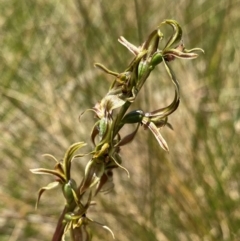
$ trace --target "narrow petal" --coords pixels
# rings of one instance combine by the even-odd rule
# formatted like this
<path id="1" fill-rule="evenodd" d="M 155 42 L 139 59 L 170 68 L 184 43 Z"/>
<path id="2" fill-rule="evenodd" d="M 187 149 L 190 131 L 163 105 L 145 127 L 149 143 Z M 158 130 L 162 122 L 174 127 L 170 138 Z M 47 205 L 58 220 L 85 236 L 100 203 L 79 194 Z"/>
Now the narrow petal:
<path id="1" fill-rule="evenodd" d="M 112 71 L 108 69 L 103 65 L 99 63 L 95 63 L 94 66 L 95 67 L 96 67 L 108 74 L 113 76 L 118 77 L 119 75 L 119 73 Z"/>
<path id="2" fill-rule="evenodd" d="M 49 154 L 45 154 L 41 156 L 46 157 L 48 157 L 52 159 L 57 163 L 58 163 L 58 161 L 53 155 Z"/>
<path id="3" fill-rule="evenodd" d="M 158 122 L 158 121 L 163 119 L 170 115 L 172 113 L 178 108 L 180 101 L 179 99 L 177 100 L 174 99 L 172 103 L 169 106 L 162 108 L 159 109 L 148 113 L 145 113 L 145 117 L 149 118 L 154 122 Z M 176 93 L 175 91 L 175 95 L 176 97 Z"/>
<path id="4" fill-rule="evenodd" d="M 159 130 L 154 123 L 150 122 L 148 122 L 144 123 L 145 121 L 145 120 L 143 120 L 143 124 L 153 133 L 158 142 L 161 147 L 162 148 L 166 151 L 170 151 L 169 150 L 168 146 L 165 140 L 160 133 Z"/>
<path id="5" fill-rule="evenodd" d="M 175 87 L 176 95 L 176 99 L 179 100 L 180 98 L 180 94 L 179 90 L 180 92 L 179 84 L 173 71 L 168 63 L 163 59 L 163 62 L 167 71 L 167 72 L 171 79 Z"/>
<path id="6" fill-rule="evenodd" d="M 121 35 L 118 39 L 119 42 L 124 46 L 132 53 L 136 56 L 137 55 L 138 55 L 140 51 L 139 48 L 129 42 L 122 36 Z"/>
<path id="7" fill-rule="evenodd" d="M 71 162 L 74 156 L 74 154 L 77 150 L 86 145 L 86 143 L 82 142 L 79 142 L 75 143 L 69 147 L 69 148 L 65 154 L 63 161 L 64 170 L 66 178 L 66 180 L 69 180 L 70 178 L 70 172 L 71 166 Z"/>
<path id="8" fill-rule="evenodd" d="M 109 231 L 111 234 L 113 238 L 114 240 L 115 238 L 115 236 L 112 230 L 107 226 L 100 223 L 96 221 L 91 221 L 94 223 Z"/>
<path id="9" fill-rule="evenodd" d="M 205 53 L 204 52 L 204 50 L 200 48 L 194 48 L 189 50 L 184 48 L 184 52 L 189 53 L 198 51 L 199 52 Z"/>
<path id="10" fill-rule="evenodd" d="M 114 158 L 112 155 L 111 158 L 117 166 L 124 170 L 127 174 L 128 176 L 128 178 L 130 178 L 130 174 L 128 170 L 120 164 L 121 162 L 122 161 L 118 159 L 122 157 L 118 156 L 120 155 L 116 153 L 115 154 Z"/>
<path id="11" fill-rule="evenodd" d="M 114 187 L 112 175 L 112 171 L 108 170 L 107 174 L 106 171 L 101 178 L 98 184 L 97 185 L 96 190 L 94 194 L 95 197 L 98 193 L 99 192 L 104 192 L 106 194 L 110 192 Z M 110 174 L 111 172 L 111 176 Z"/>
<path id="12" fill-rule="evenodd" d="M 37 209 L 40 199 L 44 191 L 45 192 L 46 190 L 50 190 L 58 186 L 59 184 L 59 182 L 57 181 L 50 183 L 46 186 L 41 188 L 38 193 L 38 198 L 36 204 L 35 209 Z"/>
<path id="13" fill-rule="evenodd" d="M 62 182 L 66 182 L 64 181 L 66 180 L 64 174 L 59 172 L 59 171 L 49 169 L 41 168 L 38 168 L 34 169 L 30 169 L 31 172 L 35 174 L 43 174 L 52 175 L 58 177 Z"/>
<path id="14" fill-rule="evenodd" d="M 100 121 L 97 121 L 94 125 L 92 131 L 91 129 L 91 133 L 90 137 L 91 135 L 91 140 L 95 147 L 96 145 L 95 140 L 96 136 L 100 133 L 99 132 L 98 126 Z"/>
<path id="15" fill-rule="evenodd" d="M 80 123 L 81 120 L 81 117 L 88 111 L 92 111 L 93 112 L 98 116 L 99 113 L 98 113 L 96 108 L 92 108 L 94 109 L 88 109 L 84 111 L 80 114 L 78 119 Z"/>
<path id="16" fill-rule="evenodd" d="M 198 54 L 191 52 L 186 52 L 180 51 L 176 49 L 169 49 L 165 51 L 164 51 L 163 55 L 165 56 L 163 57 L 168 57 L 168 56 L 172 57 L 173 56 L 177 58 L 184 59 L 193 59 L 198 57 Z"/>
<path id="17" fill-rule="evenodd" d="M 174 84 L 175 90 L 174 100 L 172 102 L 169 106 L 153 111 L 154 112 L 145 113 L 145 117 L 147 117 L 151 119 L 157 117 L 156 121 L 158 121 L 160 119 L 165 118 L 172 113 L 178 108 L 180 101 L 180 96 L 179 85 L 175 75 L 170 66 L 163 58 L 163 62 L 167 71 L 167 72 L 171 79 L 173 84 Z"/>
<path id="18" fill-rule="evenodd" d="M 138 124 L 136 129 L 131 133 L 128 135 L 127 135 L 120 140 L 116 145 L 117 146 L 122 146 L 127 144 L 131 142 L 134 138 L 135 137 L 140 125 L 141 124 Z"/>
<path id="19" fill-rule="evenodd" d="M 104 225 L 101 227 L 109 231 L 111 234 L 113 238 L 114 240 L 115 238 L 115 236 L 113 232 L 108 226 Z"/>

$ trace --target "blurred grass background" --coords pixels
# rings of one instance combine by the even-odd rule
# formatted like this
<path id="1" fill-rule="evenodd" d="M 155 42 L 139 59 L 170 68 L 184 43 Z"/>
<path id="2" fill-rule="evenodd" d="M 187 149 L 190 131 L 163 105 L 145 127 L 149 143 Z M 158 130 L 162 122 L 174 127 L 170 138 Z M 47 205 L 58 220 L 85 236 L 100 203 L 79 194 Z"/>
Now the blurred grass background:
<path id="1" fill-rule="evenodd" d="M 89 141 L 89 133 L 94 122 L 91 114 L 86 114 L 80 124 L 78 120 L 80 112 L 91 107 L 104 96 L 112 78 L 93 67 L 94 62 L 100 62 L 112 70 L 122 72 L 132 60 L 132 55 L 116 41 L 121 34 L 131 42 L 139 45 L 150 32 L 165 18 L 175 18 L 182 26 L 184 34 L 183 39 L 187 48 L 202 47 L 206 52 L 194 61 L 176 60 L 172 64 L 180 83 L 182 96 L 180 108 L 169 118 L 175 131 L 165 130 L 161 131 L 171 149 L 169 155 L 160 149 L 154 137 L 148 131 L 140 130 L 135 141 L 121 150 L 124 157 L 123 165 L 129 169 L 131 176 L 129 180 L 123 171 L 118 170 L 114 172 L 115 189 L 113 193 L 106 195 L 100 194 L 96 199 L 97 205 L 89 216 L 111 227 L 118 240 L 199 241 L 236 241 L 240 240 L 240 164 L 239 160 L 240 152 L 240 104 L 239 84 L 240 74 L 239 65 L 240 61 L 239 0 L 220 1 L 162 0 L 106 1 L 87 1 L 33 0 L 26 1 L 10 0 L 0 2 L 0 136 L 0 240 L 5 241 L 25 240 L 30 241 L 51 239 L 63 201 L 57 190 L 49 192 L 43 195 L 38 211 L 34 209 L 38 189 L 49 182 L 52 178 L 33 175 L 29 172 L 29 168 L 42 167 L 53 167 L 52 163 L 42 157 L 43 153 L 50 153 L 61 159 L 69 144 L 78 141 Z M 159 66 L 153 73 L 134 106 L 145 111 L 152 111 L 170 102 L 172 97 L 172 89 L 163 67 Z M 93 226 L 95 240 L 112 240 L 111 235 L 101 228 Z M 83 164 L 88 160 L 83 160 L 75 163 L 75 175 L 81 177 Z"/>

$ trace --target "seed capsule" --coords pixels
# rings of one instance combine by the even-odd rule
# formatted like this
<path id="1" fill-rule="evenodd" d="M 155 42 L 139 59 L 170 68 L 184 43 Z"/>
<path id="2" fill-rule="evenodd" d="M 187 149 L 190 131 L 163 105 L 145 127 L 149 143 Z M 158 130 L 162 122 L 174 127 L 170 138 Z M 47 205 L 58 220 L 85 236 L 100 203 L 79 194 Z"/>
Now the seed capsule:
<path id="1" fill-rule="evenodd" d="M 144 112 L 141 110 L 136 110 L 132 111 L 125 115 L 123 119 L 122 118 L 122 123 L 125 124 L 141 123 L 142 120 L 144 116 Z"/>

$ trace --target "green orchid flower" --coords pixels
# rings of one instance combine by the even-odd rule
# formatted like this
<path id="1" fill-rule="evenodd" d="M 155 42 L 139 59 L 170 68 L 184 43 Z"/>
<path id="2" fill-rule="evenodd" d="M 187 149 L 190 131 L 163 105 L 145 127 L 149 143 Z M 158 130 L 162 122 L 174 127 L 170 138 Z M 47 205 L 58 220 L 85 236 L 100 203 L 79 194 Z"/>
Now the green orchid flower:
<path id="1" fill-rule="evenodd" d="M 174 86 L 175 91 L 175 95 L 173 100 L 171 104 L 163 108 L 158 109 L 152 112 L 145 113 L 141 110 L 137 110 L 130 112 L 124 116 L 122 120 L 121 125 L 128 124 L 139 123 L 143 125 L 144 127 L 149 129 L 154 135 L 160 145 L 163 149 L 167 151 L 169 150 L 168 146 L 166 142 L 159 131 L 160 128 L 164 126 L 169 126 L 172 130 L 172 126 L 167 122 L 168 116 L 174 112 L 178 107 L 180 102 L 180 96 L 179 85 L 175 75 L 170 66 L 163 58 L 163 62 L 167 71 L 167 72 L 171 79 Z M 131 135 L 131 141 L 135 136 L 136 132 L 134 132 L 129 135 L 129 139 Z"/>
<path id="2" fill-rule="evenodd" d="M 70 146 L 68 150 L 66 152 L 64 156 L 63 161 L 59 161 L 53 156 L 49 154 L 45 154 L 44 156 L 53 159 L 56 163 L 54 167 L 54 169 L 38 168 L 34 169 L 30 169 L 31 172 L 35 174 L 45 174 L 50 175 L 55 177 L 55 181 L 50 183 L 46 186 L 41 188 L 38 193 L 38 197 L 36 205 L 36 209 L 38 205 L 42 195 L 46 190 L 50 190 L 60 185 L 62 186 L 62 191 L 66 201 L 66 204 L 69 205 L 76 199 L 77 186 L 75 181 L 71 177 L 70 173 L 71 169 L 71 164 L 73 160 L 75 157 L 75 152 L 87 144 L 83 143 L 85 142 L 79 142 Z M 78 154 L 78 157 L 86 155 L 84 154 Z"/>
<path id="3" fill-rule="evenodd" d="M 87 212 L 90 206 L 94 205 L 96 203 L 92 201 L 92 192 L 90 192 L 86 203 L 84 206 L 79 200 L 77 203 L 77 207 L 75 211 L 73 212 L 67 212 L 64 216 L 63 224 L 64 222 L 65 224 L 62 241 L 63 240 L 65 240 L 65 236 L 67 232 L 71 232 L 70 233 L 72 240 L 91 240 L 91 235 L 87 227 L 90 224 L 96 224 L 107 230 L 112 234 L 113 238 L 115 238 L 115 237 L 111 229 L 105 225 L 102 224 L 93 220 L 88 217 L 87 216 Z"/>

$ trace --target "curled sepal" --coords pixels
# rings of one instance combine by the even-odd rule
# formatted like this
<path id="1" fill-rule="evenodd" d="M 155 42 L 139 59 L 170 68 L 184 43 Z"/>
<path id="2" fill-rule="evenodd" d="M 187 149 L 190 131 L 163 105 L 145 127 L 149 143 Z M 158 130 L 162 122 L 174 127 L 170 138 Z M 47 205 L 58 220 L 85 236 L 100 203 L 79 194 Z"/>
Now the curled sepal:
<path id="1" fill-rule="evenodd" d="M 122 161 L 121 156 L 116 152 L 115 151 L 114 156 L 111 156 L 111 158 L 118 167 L 124 170 L 127 174 L 128 178 L 130 178 L 130 174 L 128 170 L 124 167 L 121 165 Z"/>
<path id="2" fill-rule="evenodd" d="M 109 148 L 109 144 L 108 143 L 104 143 L 97 152 L 96 150 L 93 157 L 95 160 L 97 159 L 101 160 L 99 159 L 104 156 L 104 155 L 108 153 Z"/>
<path id="3" fill-rule="evenodd" d="M 180 93 L 179 86 L 178 82 L 174 73 L 167 62 L 163 59 L 163 62 L 167 71 L 167 72 L 170 77 L 175 88 L 175 93 L 174 98 L 171 104 L 166 107 L 162 108 L 159 109 L 152 112 L 146 113 L 144 118 L 147 117 L 149 118 L 149 122 L 156 122 L 161 121 L 171 114 L 172 113 L 178 108 L 180 101 Z"/>
<path id="4" fill-rule="evenodd" d="M 194 59 L 198 57 L 198 54 L 194 52 L 199 51 L 204 52 L 203 50 L 199 48 L 195 48 L 190 50 L 186 50 L 182 42 L 178 47 L 170 49 L 167 49 L 163 51 L 163 55 L 165 60 L 169 62 L 170 61 L 174 60 L 175 58 L 186 59 Z"/>
<path id="5" fill-rule="evenodd" d="M 157 51 L 159 42 L 163 37 L 163 35 L 160 30 L 161 29 L 155 29 L 149 36 L 145 43 L 143 44 L 142 49 L 145 50 L 145 49 L 147 50 L 147 54 L 146 58 L 149 58 L 147 57 L 151 56 Z"/>
<path id="6" fill-rule="evenodd" d="M 81 118 L 85 113 L 90 111 L 95 113 L 97 116 L 96 110 L 94 109 L 87 109 L 85 110 L 80 114 L 78 118 L 79 122 L 81 121 Z"/>
<path id="7" fill-rule="evenodd" d="M 115 238 L 115 236 L 112 230 L 107 226 L 95 221 L 91 220 L 92 222 L 100 226 L 104 229 L 110 232 L 113 238 L 114 240 Z"/>
<path id="8" fill-rule="evenodd" d="M 115 238 L 114 234 L 112 231 L 109 227 L 93 220 L 85 216 L 82 216 L 76 215 L 73 213 L 71 213 L 66 216 L 65 214 L 65 221 L 67 221 L 67 223 L 65 226 L 63 237 L 63 240 L 65 240 L 65 236 L 68 231 L 72 232 L 71 233 L 71 235 L 74 239 L 75 240 L 83 241 L 87 241 L 91 240 L 91 236 L 88 230 L 87 231 L 87 226 L 90 224 L 95 224 L 102 227 L 103 228 L 110 232 L 114 240 Z"/>
<path id="9" fill-rule="evenodd" d="M 164 52 L 164 58 L 168 61 L 174 60 L 175 56 L 176 58 L 185 59 L 194 59 L 198 57 L 198 54 L 194 53 L 187 53 L 180 51 L 177 49 L 170 49 Z"/>
<path id="10" fill-rule="evenodd" d="M 91 136 L 91 140 L 94 145 L 95 146 L 96 146 L 95 139 L 96 137 L 99 133 L 99 126 L 100 120 L 96 122 L 93 127 L 91 131 L 91 135 L 89 136 Z"/>
<path id="11" fill-rule="evenodd" d="M 152 122 L 156 122 L 156 124 L 159 120 L 161 123 L 161 121 L 172 113 L 178 108 L 180 102 L 179 98 L 178 100 L 174 101 L 168 106 L 167 107 L 161 108 L 152 112 L 145 113 L 145 117 L 150 118 Z"/>
<path id="12" fill-rule="evenodd" d="M 184 52 L 187 53 L 197 52 L 201 52 L 204 53 L 204 50 L 200 48 L 194 48 L 189 50 L 185 48 L 184 47 Z"/>
<path id="13" fill-rule="evenodd" d="M 175 75 L 169 64 L 163 59 L 163 62 L 167 71 L 167 72 L 171 79 L 173 84 L 174 84 L 175 90 L 175 100 L 179 100 L 180 98 L 180 91 L 179 84 Z"/>
<path id="14" fill-rule="evenodd" d="M 99 63 L 95 63 L 94 66 L 95 67 L 96 67 L 108 74 L 113 76 L 118 77 L 119 75 L 119 73 L 112 71 L 108 69 L 103 65 Z"/>
<path id="15" fill-rule="evenodd" d="M 41 156 L 46 157 L 47 157 L 53 160 L 57 163 L 59 163 L 59 162 L 53 155 L 49 154 L 44 154 Z"/>
<path id="16" fill-rule="evenodd" d="M 144 118 L 142 122 L 144 125 L 146 127 L 151 131 L 157 140 L 162 149 L 166 150 L 164 151 L 169 151 L 168 145 L 167 144 L 165 140 L 162 136 L 157 127 L 153 122 L 149 122 L 148 120 Z"/>
<path id="17" fill-rule="evenodd" d="M 70 230 L 71 234 L 71 235 L 74 239 L 72 240 L 87 241 L 91 241 L 92 239 L 92 234 L 91 234 L 89 229 L 88 229 L 87 225 L 82 225 L 79 227 L 77 227 Z"/>
<path id="18" fill-rule="evenodd" d="M 121 84 L 127 83 L 125 82 L 128 81 L 131 75 L 130 76 L 130 72 L 126 72 L 120 73 L 115 72 L 108 69 L 103 65 L 99 63 L 95 63 L 94 66 L 98 68 L 108 74 L 116 77 L 116 81 Z"/>
<path id="19" fill-rule="evenodd" d="M 127 135 L 120 140 L 115 146 L 115 147 L 119 147 L 127 144 L 131 142 L 135 137 L 140 125 L 140 122 L 137 126 L 137 127 L 133 132 L 128 135 Z"/>
<path id="20" fill-rule="evenodd" d="M 88 189 L 92 187 L 99 182 L 100 179 L 104 173 L 104 164 L 102 161 L 98 162 L 97 160 L 93 159 L 91 159 L 88 163 L 85 169 L 85 174 L 83 182 L 80 189 L 80 195 Z"/>
<path id="21" fill-rule="evenodd" d="M 177 21 L 169 19 L 166 20 L 161 23 L 161 25 L 163 24 L 167 24 L 171 26 L 173 28 L 174 32 L 173 34 L 168 41 L 165 47 L 165 49 L 171 48 L 174 45 L 180 42 L 180 41 L 182 37 L 182 30 L 180 26 Z"/>
<path id="22" fill-rule="evenodd" d="M 64 156 L 63 163 L 64 171 L 66 179 L 67 180 L 71 179 L 70 178 L 71 164 L 71 163 L 74 157 L 75 152 L 87 144 L 83 142 L 78 142 L 76 143 L 75 143 L 69 147 Z"/>
<path id="23" fill-rule="evenodd" d="M 99 192 L 104 192 L 105 194 L 111 191 L 111 189 L 112 191 L 114 187 L 113 178 L 113 173 L 111 169 L 110 169 L 106 171 L 105 171 L 97 185 L 96 190 L 94 195 L 96 196 L 98 193 Z"/>
<path id="24" fill-rule="evenodd" d="M 152 122 L 158 127 L 156 128 L 160 128 L 166 125 L 167 125 L 168 122 L 167 121 L 168 118 L 166 117 L 164 118 L 151 118 L 151 122 Z"/>
<path id="25" fill-rule="evenodd" d="M 40 199 L 44 191 L 45 192 L 46 190 L 50 190 L 56 188 L 59 184 L 59 182 L 57 181 L 49 183 L 47 186 L 41 188 L 38 192 L 38 196 L 37 201 L 35 207 L 35 209 L 37 209 Z"/>

